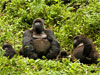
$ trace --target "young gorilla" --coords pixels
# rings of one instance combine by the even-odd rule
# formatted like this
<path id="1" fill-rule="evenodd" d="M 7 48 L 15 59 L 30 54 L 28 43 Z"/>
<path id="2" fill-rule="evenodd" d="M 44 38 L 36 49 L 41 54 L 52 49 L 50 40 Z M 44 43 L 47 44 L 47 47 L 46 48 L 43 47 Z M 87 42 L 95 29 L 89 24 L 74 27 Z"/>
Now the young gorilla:
<path id="1" fill-rule="evenodd" d="M 58 56 L 57 55 L 58 60 L 62 60 L 64 58 L 68 58 L 68 55 L 66 51 L 62 50 L 62 52 L 61 50 Z"/>
<path id="2" fill-rule="evenodd" d="M 73 61 L 75 58 L 79 59 L 80 61 L 81 62 L 85 64 L 88 64 L 97 63 L 97 60 L 99 56 L 98 52 L 97 52 L 95 47 L 91 40 L 83 35 L 79 35 L 75 37 L 74 40 L 73 44 L 74 48 L 74 49 L 71 60 Z"/>
<path id="3" fill-rule="evenodd" d="M 45 30 L 44 27 L 44 21 L 42 19 L 38 18 L 33 21 L 32 29 L 30 30 L 25 31 L 24 36 L 22 37 L 24 37 L 22 42 L 23 44 L 22 51 L 21 52 L 24 57 L 27 57 L 35 59 L 40 58 L 42 58 L 42 56 L 46 56 L 48 58 L 46 59 L 51 59 L 56 58 L 59 53 L 60 49 L 60 46 L 56 39 L 55 39 L 53 31 L 49 30 Z"/>
<path id="4" fill-rule="evenodd" d="M 16 54 L 18 54 L 16 51 L 10 44 L 7 43 L 2 46 L 2 47 L 5 51 L 5 52 L 4 56 L 8 57 L 10 59 Z"/>

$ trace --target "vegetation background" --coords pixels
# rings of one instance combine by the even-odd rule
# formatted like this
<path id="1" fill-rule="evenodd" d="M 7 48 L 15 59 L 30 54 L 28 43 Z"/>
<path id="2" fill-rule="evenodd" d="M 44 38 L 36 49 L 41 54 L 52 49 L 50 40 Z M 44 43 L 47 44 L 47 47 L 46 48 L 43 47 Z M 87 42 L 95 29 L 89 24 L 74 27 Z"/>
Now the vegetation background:
<path id="1" fill-rule="evenodd" d="M 89 66 L 85 64 L 80 63 L 78 60 L 74 63 L 70 62 L 70 60 L 66 58 L 67 59 L 63 59 L 62 63 L 57 60 L 48 60 L 44 58 L 44 60 L 38 59 L 36 60 L 25 58 L 21 56 L 16 56 L 13 58 L 9 60 L 9 59 L 3 56 L 4 52 L 4 50 L 2 50 L 2 46 L 5 42 L 9 42 L 18 52 L 22 46 L 22 42 L 23 36 L 24 31 L 29 29 L 32 27 L 32 23 L 34 19 L 39 18 L 41 18 L 45 20 L 45 28 L 53 30 L 55 34 L 55 36 L 59 42 L 62 50 L 66 50 L 69 54 L 71 54 L 73 50 L 73 44 L 72 46 L 73 38 L 74 37 L 79 34 L 84 34 L 92 40 L 93 40 L 94 43 L 99 53 L 100 53 L 100 0 L 66 0 L 66 3 L 64 3 L 60 0 L 11 0 L 11 2 L 7 2 L 8 1 L 9 0 L 0 0 L 0 9 L 1 10 L 0 15 L 0 75 L 100 75 L 100 63 L 96 64 L 93 64 Z M 4 6 L 4 2 L 6 1 L 7 3 L 5 8 L 3 11 L 2 9 Z M 100 61 L 100 59 L 97 60 Z"/>

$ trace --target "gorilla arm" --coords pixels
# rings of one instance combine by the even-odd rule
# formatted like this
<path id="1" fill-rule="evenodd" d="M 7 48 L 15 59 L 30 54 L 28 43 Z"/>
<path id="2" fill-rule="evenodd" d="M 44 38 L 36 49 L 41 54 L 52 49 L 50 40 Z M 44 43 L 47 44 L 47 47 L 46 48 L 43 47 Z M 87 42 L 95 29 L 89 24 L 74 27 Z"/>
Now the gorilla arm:
<path id="1" fill-rule="evenodd" d="M 33 43 L 32 33 L 31 30 L 28 30 L 24 32 L 24 36 L 22 37 L 24 37 L 22 42 L 23 44 L 22 50 L 22 54 L 26 57 L 33 58 L 34 59 L 38 58 L 38 57 L 34 50 Z"/>
<path id="2" fill-rule="evenodd" d="M 85 38 L 83 42 L 84 43 L 84 47 L 83 54 L 85 57 L 88 57 L 90 54 L 91 53 L 93 44 L 91 40 L 87 38 Z M 95 49 L 95 48 L 94 47 L 94 49 Z"/>
<path id="3" fill-rule="evenodd" d="M 47 33 L 47 38 L 50 42 L 51 46 L 49 51 L 46 56 L 49 60 L 50 59 L 56 58 L 60 51 L 60 46 L 56 39 L 55 39 L 53 31 L 49 30 L 45 30 L 46 35 Z"/>

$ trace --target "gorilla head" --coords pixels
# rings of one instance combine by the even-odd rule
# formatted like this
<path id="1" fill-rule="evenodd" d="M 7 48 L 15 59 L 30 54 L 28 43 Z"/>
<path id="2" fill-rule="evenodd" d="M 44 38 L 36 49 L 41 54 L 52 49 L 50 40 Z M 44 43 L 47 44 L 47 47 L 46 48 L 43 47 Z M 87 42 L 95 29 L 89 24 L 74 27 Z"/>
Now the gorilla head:
<path id="1" fill-rule="evenodd" d="M 7 44 L 4 44 L 2 48 L 7 51 L 10 49 L 12 49 L 12 46 L 10 44 L 6 43 Z"/>
<path id="2" fill-rule="evenodd" d="M 74 48 L 75 48 L 84 41 L 85 37 L 85 35 L 76 35 L 78 36 L 74 37 L 74 41 L 73 42 Z"/>
<path id="3" fill-rule="evenodd" d="M 14 48 L 8 43 L 7 43 L 5 44 L 4 44 L 2 48 L 6 51 L 5 52 L 4 56 L 9 57 L 10 60 L 15 54 L 18 54 Z"/>
<path id="4" fill-rule="evenodd" d="M 39 34 L 41 34 L 42 31 L 44 31 L 44 21 L 40 18 L 38 18 L 34 20 L 33 23 L 32 27 L 34 31 L 38 33 Z"/>
<path id="5" fill-rule="evenodd" d="M 59 60 L 62 60 L 62 58 L 68 58 L 68 56 L 67 51 L 63 50 L 62 49 L 57 57 Z"/>

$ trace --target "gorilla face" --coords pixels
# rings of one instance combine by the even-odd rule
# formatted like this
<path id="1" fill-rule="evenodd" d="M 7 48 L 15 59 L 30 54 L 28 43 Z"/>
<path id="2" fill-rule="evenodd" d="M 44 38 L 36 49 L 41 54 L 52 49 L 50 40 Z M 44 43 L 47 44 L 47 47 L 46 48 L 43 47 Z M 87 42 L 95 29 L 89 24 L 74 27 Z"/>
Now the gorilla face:
<path id="1" fill-rule="evenodd" d="M 39 19 L 34 20 L 33 24 L 33 28 L 35 31 L 36 32 L 39 34 L 44 30 L 44 23 L 42 19 L 38 18 Z"/>
<path id="2" fill-rule="evenodd" d="M 37 22 L 34 24 L 35 30 L 37 33 L 41 33 L 43 31 L 43 27 L 41 22 Z"/>

